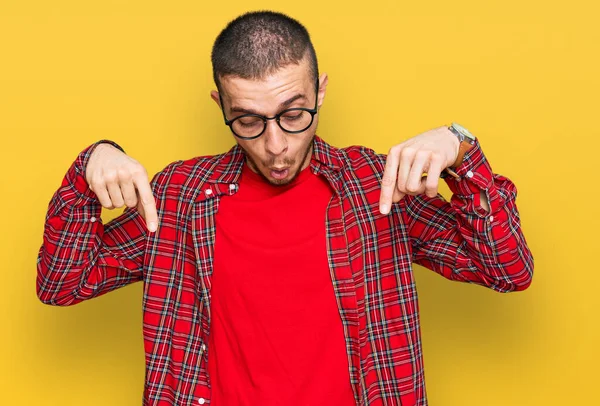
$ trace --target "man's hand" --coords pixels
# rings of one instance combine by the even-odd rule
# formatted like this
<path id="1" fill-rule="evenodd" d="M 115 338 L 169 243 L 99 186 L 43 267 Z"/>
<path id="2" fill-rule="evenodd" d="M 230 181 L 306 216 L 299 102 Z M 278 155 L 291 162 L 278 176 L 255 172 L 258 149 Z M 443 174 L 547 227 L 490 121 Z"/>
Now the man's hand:
<path id="1" fill-rule="evenodd" d="M 388 214 L 391 208 L 391 204 L 400 201 L 406 194 L 415 195 L 424 193 L 430 197 L 435 197 L 438 192 L 438 183 L 441 172 L 456 161 L 459 149 L 459 140 L 445 125 L 425 132 L 391 148 L 387 156 L 384 174 L 382 180 L 382 186 L 379 207 L 381 214 Z M 427 175 L 423 176 L 424 171 Z"/>
<path id="2" fill-rule="evenodd" d="M 137 207 L 145 220 L 149 231 L 156 231 L 158 219 L 155 201 L 149 182 L 147 172 L 141 164 L 118 149 L 107 143 L 100 143 L 95 148 L 87 164 L 85 177 L 90 189 L 95 193 L 103 207 L 110 209 L 123 207 L 125 204 L 129 207 Z"/>

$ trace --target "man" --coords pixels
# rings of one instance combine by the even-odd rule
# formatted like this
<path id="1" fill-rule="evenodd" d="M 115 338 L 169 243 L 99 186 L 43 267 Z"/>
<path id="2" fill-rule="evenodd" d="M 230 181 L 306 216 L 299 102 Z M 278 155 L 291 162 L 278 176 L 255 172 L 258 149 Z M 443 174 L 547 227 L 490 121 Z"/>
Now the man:
<path id="1" fill-rule="evenodd" d="M 515 200 L 517 191 L 511 180 L 493 173 L 476 138 L 458 124 L 431 129 L 391 148 L 386 156 L 364 147 L 334 148 L 315 134 L 327 87 L 327 75 L 318 73 L 317 59 L 307 31 L 299 22 L 277 12 L 252 12 L 234 19 L 219 35 L 211 52 L 216 89 L 211 94 L 238 143 L 227 153 L 172 162 L 149 182 L 145 169 L 111 140 L 101 140 L 86 148 L 76 159 L 49 205 L 43 243 L 38 256 L 37 293 L 44 303 L 69 306 L 139 280 L 144 281 L 143 328 L 146 359 L 145 405 L 426 405 L 417 298 L 411 263 L 421 264 L 452 280 L 478 284 L 502 292 L 526 289 L 532 281 L 533 259 L 522 233 Z M 126 212 L 105 226 L 100 221 L 101 208 L 124 207 Z M 441 176 L 453 192 L 450 203 L 436 192 Z"/>

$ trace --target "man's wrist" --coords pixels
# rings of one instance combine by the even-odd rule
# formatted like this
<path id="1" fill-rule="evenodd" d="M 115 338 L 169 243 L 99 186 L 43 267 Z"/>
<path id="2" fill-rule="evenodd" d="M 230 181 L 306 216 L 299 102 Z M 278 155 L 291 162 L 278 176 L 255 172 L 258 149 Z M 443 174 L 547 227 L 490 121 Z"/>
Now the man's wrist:
<path id="1" fill-rule="evenodd" d="M 460 154 L 460 150 L 461 142 L 457 136 L 454 132 L 450 130 L 449 126 L 447 126 L 448 131 L 447 132 L 449 137 L 451 137 L 454 145 L 455 154 L 456 158 L 453 164 L 443 170 L 440 177 L 445 178 L 448 174 L 452 176 L 457 179 L 461 178 L 453 169 L 457 167 L 461 163 L 458 163 L 458 159 Z"/>
<path id="2" fill-rule="evenodd" d="M 95 152 L 96 148 L 106 143 L 109 144 L 125 153 L 124 149 L 114 141 L 104 139 L 93 143 L 84 149 L 78 156 L 75 161 L 75 170 L 85 178 L 86 174 L 87 168 L 88 163 L 92 154 Z"/>
<path id="3" fill-rule="evenodd" d="M 456 164 L 456 159 L 458 158 L 460 150 L 460 141 L 456 135 L 450 130 L 448 130 L 448 136 L 452 138 L 452 140 L 454 147 L 455 154 L 454 156 L 456 157 L 454 163 L 449 167 L 454 169 L 457 165 Z"/>

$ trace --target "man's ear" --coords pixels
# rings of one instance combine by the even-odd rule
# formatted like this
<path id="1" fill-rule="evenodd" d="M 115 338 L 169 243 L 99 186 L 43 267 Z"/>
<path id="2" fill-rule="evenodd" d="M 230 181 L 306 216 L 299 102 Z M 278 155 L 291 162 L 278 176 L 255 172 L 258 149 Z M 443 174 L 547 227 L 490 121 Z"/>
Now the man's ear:
<path id="1" fill-rule="evenodd" d="M 320 108 L 324 100 L 326 89 L 328 82 L 328 77 L 327 73 L 323 73 L 319 78 L 318 102 L 318 107 Z"/>
<path id="2" fill-rule="evenodd" d="M 211 97 L 215 102 L 218 106 L 220 109 L 221 107 L 221 105 L 219 96 L 219 92 L 215 90 L 212 90 L 211 93 Z"/>

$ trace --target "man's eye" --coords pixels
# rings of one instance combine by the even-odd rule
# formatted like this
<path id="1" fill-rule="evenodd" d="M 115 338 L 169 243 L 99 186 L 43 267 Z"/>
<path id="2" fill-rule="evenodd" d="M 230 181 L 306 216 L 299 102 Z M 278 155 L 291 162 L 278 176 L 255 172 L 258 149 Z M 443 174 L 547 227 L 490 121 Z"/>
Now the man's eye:
<path id="1" fill-rule="evenodd" d="M 258 118 L 254 117 L 245 117 L 237 120 L 239 124 L 240 125 L 244 127 L 251 127 L 256 126 L 260 124 L 262 125 L 262 121 Z"/>
<path id="2" fill-rule="evenodd" d="M 292 121 L 301 119 L 303 115 L 304 111 L 293 111 L 295 112 L 290 112 L 285 114 L 282 116 L 285 120 Z"/>

